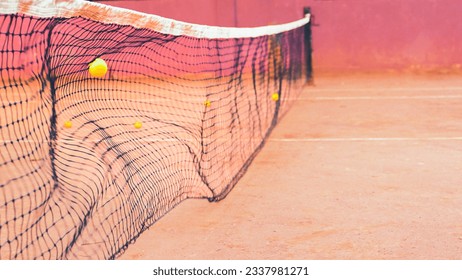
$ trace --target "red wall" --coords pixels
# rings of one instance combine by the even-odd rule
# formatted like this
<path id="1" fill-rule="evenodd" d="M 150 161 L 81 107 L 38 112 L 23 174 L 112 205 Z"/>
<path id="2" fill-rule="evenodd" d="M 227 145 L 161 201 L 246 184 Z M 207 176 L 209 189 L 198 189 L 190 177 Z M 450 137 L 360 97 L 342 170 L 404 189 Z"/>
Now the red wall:
<path id="1" fill-rule="evenodd" d="M 314 15 L 313 38 L 313 58 L 315 70 L 353 70 L 439 68 L 461 70 L 462 58 L 462 0 L 259 0 L 133 0 L 129 1 L 99 1 L 107 4 L 123 7 L 189 22 L 211 25 L 232 26 L 255 26 L 287 22 L 301 18 L 304 6 L 311 6 Z"/>

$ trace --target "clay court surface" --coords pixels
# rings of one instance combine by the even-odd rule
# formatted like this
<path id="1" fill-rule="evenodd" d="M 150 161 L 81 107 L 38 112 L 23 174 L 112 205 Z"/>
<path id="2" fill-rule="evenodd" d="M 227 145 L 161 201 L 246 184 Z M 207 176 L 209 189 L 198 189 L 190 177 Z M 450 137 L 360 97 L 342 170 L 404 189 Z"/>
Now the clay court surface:
<path id="1" fill-rule="evenodd" d="M 391 74 L 382 75 L 316 75 L 314 86 L 308 86 L 273 132 L 270 138 L 245 175 L 225 199 L 217 203 L 191 199 L 181 203 L 142 234 L 118 259 L 460 259 L 462 255 L 462 144 L 462 78 L 460 74 Z"/>

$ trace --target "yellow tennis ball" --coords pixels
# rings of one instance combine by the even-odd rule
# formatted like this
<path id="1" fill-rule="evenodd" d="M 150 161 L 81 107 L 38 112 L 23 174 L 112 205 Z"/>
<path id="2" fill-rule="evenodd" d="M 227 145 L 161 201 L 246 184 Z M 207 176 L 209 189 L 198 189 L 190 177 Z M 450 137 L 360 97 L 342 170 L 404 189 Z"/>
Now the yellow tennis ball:
<path id="1" fill-rule="evenodd" d="M 92 77 L 103 77 L 107 72 L 107 66 L 106 62 L 102 59 L 100 58 L 96 58 L 89 66 L 89 72 Z"/>
<path id="2" fill-rule="evenodd" d="M 68 120 L 64 122 L 64 127 L 67 128 L 71 128 L 72 126 L 72 122 L 69 120 Z"/>
<path id="3" fill-rule="evenodd" d="M 274 101 L 278 101 L 279 99 L 279 94 L 277 93 L 273 93 L 272 96 L 272 100 Z"/>
<path id="4" fill-rule="evenodd" d="M 140 121 L 136 121 L 134 124 L 134 126 L 136 129 L 140 129 L 142 127 L 142 123 Z"/>
<path id="5" fill-rule="evenodd" d="M 206 107 L 210 107 L 211 105 L 211 101 L 208 100 L 204 101 L 205 108 Z"/>

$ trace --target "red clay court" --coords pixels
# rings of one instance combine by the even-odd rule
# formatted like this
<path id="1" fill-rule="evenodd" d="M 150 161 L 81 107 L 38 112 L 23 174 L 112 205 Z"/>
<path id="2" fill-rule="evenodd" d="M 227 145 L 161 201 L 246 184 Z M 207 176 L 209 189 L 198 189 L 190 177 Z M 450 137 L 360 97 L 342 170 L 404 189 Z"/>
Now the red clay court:
<path id="1" fill-rule="evenodd" d="M 131 246 L 120 259 L 460 259 L 462 247 L 462 229 L 461 225 L 462 183 L 462 80 L 459 74 L 379 74 L 321 75 L 315 77 L 315 85 L 306 87 L 303 94 L 280 123 L 246 174 L 225 200 L 211 204 L 201 200 L 186 200 L 160 220 Z"/>

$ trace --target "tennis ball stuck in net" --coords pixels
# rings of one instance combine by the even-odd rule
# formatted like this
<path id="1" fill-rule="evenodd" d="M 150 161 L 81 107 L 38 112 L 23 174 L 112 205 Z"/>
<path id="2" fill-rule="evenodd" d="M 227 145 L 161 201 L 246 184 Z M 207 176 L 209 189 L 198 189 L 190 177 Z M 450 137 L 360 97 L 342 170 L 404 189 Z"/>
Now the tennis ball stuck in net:
<path id="1" fill-rule="evenodd" d="M 279 99 L 279 94 L 277 93 L 273 93 L 271 98 L 272 98 L 273 101 L 278 101 Z"/>
<path id="2" fill-rule="evenodd" d="M 63 126 L 66 128 L 71 128 L 72 126 L 72 122 L 69 120 L 68 120 L 64 122 Z"/>
<path id="3" fill-rule="evenodd" d="M 107 72 L 107 66 L 106 62 L 102 59 L 100 58 L 98 58 L 89 64 L 89 72 L 92 77 L 96 77 L 99 78 L 104 76 Z"/>
<path id="4" fill-rule="evenodd" d="M 141 121 L 137 121 L 134 123 L 134 127 L 137 129 L 140 129 L 142 126 L 142 122 Z"/>

